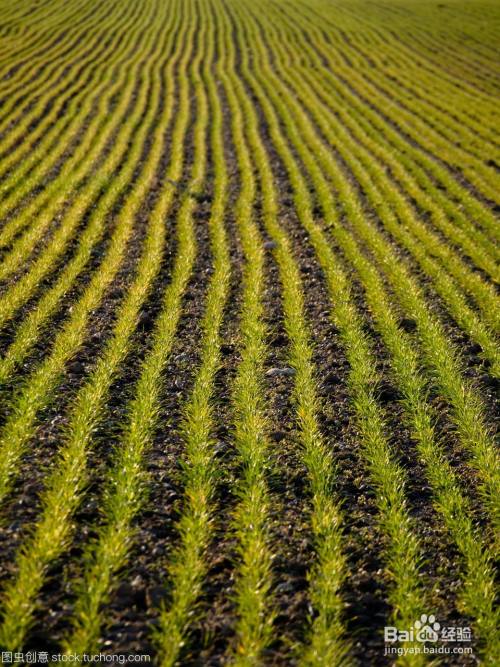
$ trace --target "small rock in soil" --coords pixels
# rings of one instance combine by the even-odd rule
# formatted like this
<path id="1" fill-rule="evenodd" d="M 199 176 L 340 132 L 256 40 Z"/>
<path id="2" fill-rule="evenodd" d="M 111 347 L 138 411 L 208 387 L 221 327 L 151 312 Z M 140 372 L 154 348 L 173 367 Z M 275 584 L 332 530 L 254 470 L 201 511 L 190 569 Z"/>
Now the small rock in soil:
<path id="1" fill-rule="evenodd" d="M 295 375 L 295 369 L 288 367 L 279 368 L 275 367 L 270 369 L 266 372 L 266 377 L 290 377 Z"/>
<path id="2" fill-rule="evenodd" d="M 68 369 L 71 374 L 75 374 L 79 375 L 84 373 L 85 371 L 85 367 L 81 362 L 75 361 L 68 366 Z"/>
<path id="3" fill-rule="evenodd" d="M 331 372 L 327 375 L 324 381 L 324 384 L 326 387 L 341 384 L 342 380 L 342 378 L 336 373 Z"/>

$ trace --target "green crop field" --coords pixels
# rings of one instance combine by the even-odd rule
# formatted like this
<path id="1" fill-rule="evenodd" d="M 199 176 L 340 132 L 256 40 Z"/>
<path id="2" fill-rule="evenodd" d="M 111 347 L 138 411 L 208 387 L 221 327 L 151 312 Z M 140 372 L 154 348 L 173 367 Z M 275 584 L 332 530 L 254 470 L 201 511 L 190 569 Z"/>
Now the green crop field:
<path id="1" fill-rule="evenodd" d="M 455 665 L 500 665 L 500 618 L 496 564 L 500 554 L 500 469 L 495 427 L 500 399 L 500 1 L 491 0 L 0 0 L 0 663 L 148 662 L 166 667 L 317 667 Z"/>

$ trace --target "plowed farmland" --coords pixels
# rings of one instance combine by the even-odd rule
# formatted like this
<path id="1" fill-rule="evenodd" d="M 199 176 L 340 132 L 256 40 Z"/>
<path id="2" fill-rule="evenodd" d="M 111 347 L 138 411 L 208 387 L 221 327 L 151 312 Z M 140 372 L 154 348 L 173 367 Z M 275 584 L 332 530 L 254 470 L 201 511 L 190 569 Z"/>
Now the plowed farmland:
<path id="1" fill-rule="evenodd" d="M 495 601 L 500 519 L 500 471 L 495 429 L 498 415 L 500 307 L 500 3 L 487 0 L 0 0 L 0 642 L 2 663 L 138 661 L 166 666 L 257 666 L 500 665 L 500 616 Z"/>

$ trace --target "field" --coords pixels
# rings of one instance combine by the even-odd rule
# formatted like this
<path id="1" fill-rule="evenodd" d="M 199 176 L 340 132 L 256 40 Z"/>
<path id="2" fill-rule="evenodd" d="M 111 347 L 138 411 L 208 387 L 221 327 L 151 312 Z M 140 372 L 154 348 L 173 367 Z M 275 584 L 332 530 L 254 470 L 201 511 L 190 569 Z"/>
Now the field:
<path id="1" fill-rule="evenodd" d="M 487 0 L 0 0 L 0 645 L 2 662 L 60 662 L 95 654 L 163 665 L 200 666 L 500 665 L 500 624 L 497 571 L 500 518 L 500 471 L 495 428 L 500 380 L 500 265 L 500 2 Z"/>

